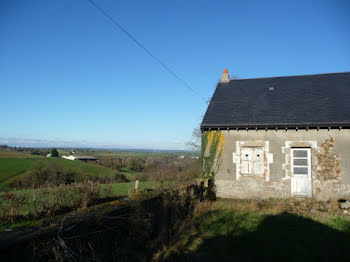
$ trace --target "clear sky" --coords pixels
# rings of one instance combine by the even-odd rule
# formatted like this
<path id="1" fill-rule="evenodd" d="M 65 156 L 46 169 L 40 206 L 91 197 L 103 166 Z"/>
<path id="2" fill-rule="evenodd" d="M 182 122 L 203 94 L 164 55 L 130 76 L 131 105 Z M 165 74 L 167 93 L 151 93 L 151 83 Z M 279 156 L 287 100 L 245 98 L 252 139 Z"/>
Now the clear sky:
<path id="1" fill-rule="evenodd" d="M 0 5 L 0 144 L 25 145 L 48 145 L 122 147 L 164 149 L 186 149 L 185 143 L 190 140 L 193 128 L 198 127 L 206 109 L 206 104 L 152 59 L 139 47 L 117 29 L 87 0 L 21 0 L 1 0 Z M 231 75 L 246 78 L 350 71 L 350 1 L 345 0 L 289 1 L 188 1 L 141 0 L 127 1 L 97 0 L 95 1 L 159 58 L 182 77 L 205 98 L 210 98 L 223 68 L 227 67 Z"/>

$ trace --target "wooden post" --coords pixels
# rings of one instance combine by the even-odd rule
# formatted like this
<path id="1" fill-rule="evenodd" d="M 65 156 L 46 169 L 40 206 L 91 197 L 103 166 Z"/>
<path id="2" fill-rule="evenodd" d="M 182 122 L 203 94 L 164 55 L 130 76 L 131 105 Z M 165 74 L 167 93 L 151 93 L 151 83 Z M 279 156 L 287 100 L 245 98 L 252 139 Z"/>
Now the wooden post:
<path id="1" fill-rule="evenodd" d="M 204 182 L 204 187 L 207 188 L 208 188 L 208 179 L 205 179 Z"/>
<path id="2" fill-rule="evenodd" d="M 139 180 L 136 180 L 135 183 L 135 185 L 134 189 L 137 194 L 138 190 Z"/>

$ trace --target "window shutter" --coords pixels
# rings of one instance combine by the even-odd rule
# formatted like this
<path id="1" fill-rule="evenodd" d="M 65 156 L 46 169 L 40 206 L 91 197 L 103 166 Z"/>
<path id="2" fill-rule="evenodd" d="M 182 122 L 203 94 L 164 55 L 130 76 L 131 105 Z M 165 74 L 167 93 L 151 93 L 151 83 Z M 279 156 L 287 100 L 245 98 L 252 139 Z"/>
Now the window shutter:
<path id="1" fill-rule="evenodd" d="M 242 174 L 251 174 L 252 169 L 252 165 L 251 161 L 252 157 L 252 152 L 251 148 L 247 147 L 242 149 L 242 161 L 241 170 Z"/>
<path id="2" fill-rule="evenodd" d="M 255 169 L 253 173 L 255 174 L 259 174 L 260 175 L 264 173 L 264 158 L 263 154 L 264 154 L 263 150 L 260 148 L 255 148 L 254 153 L 254 163 Z"/>
<path id="3" fill-rule="evenodd" d="M 242 149 L 241 162 L 241 172 L 242 174 L 251 175 L 262 175 L 264 172 L 264 151 L 262 148 L 258 147 L 243 147 Z"/>

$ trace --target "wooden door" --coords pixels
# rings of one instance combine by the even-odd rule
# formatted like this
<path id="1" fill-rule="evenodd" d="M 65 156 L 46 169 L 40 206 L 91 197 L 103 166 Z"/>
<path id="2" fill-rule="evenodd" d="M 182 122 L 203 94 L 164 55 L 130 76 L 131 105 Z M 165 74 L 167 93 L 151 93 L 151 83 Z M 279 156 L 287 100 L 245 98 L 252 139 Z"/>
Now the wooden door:
<path id="1" fill-rule="evenodd" d="M 291 195 L 294 196 L 312 197 L 311 169 L 311 148 L 293 148 L 291 153 L 291 168 L 292 172 L 291 181 Z"/>

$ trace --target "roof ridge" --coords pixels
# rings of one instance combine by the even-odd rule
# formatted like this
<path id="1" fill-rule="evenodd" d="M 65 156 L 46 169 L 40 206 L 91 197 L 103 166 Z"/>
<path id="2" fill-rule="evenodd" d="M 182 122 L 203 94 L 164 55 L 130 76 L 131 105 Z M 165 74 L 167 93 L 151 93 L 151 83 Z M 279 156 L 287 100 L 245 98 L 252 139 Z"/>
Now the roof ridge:
<path id="1" fill-rule="evenodd" d="M 349 74 L 350 72 L 350 71 L 345 71 L 343 72 L 324 73 L 310 74 L 297 75 L 279 76 L 265 77 L 247 78 L 234 79 L 230 79 L 230 83 L 232 81 L 251 80 L 265 79 L 280 78 L 297 77 L 309 76 L 326 75 L 344 74 Z"/>

